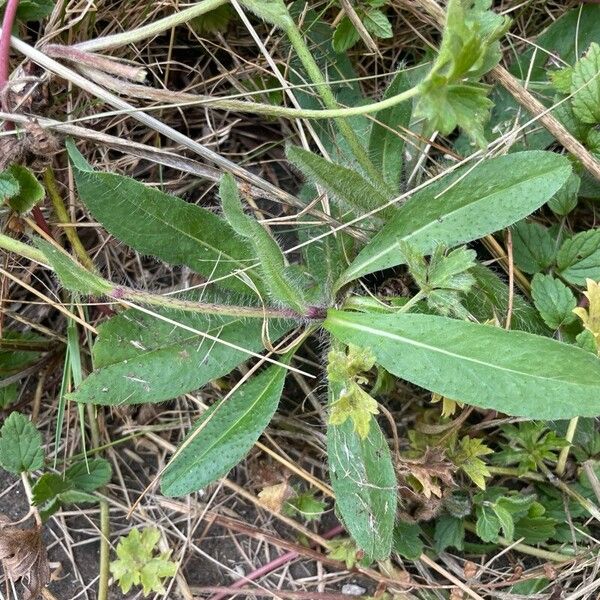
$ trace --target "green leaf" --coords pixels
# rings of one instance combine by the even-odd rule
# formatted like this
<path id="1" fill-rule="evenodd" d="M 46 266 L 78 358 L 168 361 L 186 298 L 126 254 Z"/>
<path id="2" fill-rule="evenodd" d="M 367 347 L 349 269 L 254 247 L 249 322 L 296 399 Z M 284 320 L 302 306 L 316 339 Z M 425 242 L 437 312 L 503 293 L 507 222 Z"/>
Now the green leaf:
<path id="1" fill-rule="evenodd" d="M 507 540 L 512 541 L 514 536 L 515 527 L 512 514 L 510 512 L 507 508 L 496 502 L 492 507 L 492 508 L 500 524 L 504 536 Z"/>
<path id="2" fill-rule="evenodd" d="M 6 386 L 0 387 L 0 409 L 5 409 L 7 408 L 16 401 L 18 394 L 18 390 L 17 383 L 13 383 Z"/>
<path id="3" fill-rule="evenodd" d="M 186 329 L 174 326 L 174 321 L 194 330 L 211 334 L 224 341 L 255 353 L 263 349 L 262 324 L 259 320 L 245 320 L 179 312 L 175 310 L 159 310 L 155 312 L 170 322 L 130 309 L 99 326 L 99 336 L 93 348 L 94 370 L 70 397 L 78 402 L 107 405 L 134 404 L 164 401 L 201 387 L 210 381 L 226 374 L 249 357 L 247 353 L 204 338 Z M 269 336 L 275 341 L 291 328 L 292 324 L 284 321 L 269 321 Z"/>
<path id="4" fill-rule="evenodd" d="M 585 56 L 576 63 L 573 70 L 571 89 L 572 99 L 572 107 L 575 114 L 582 122 L 589 124 L 595 124 L 600 123 L 600 45 L 594 42 L 590 46 Z"/>
<path id="5" fill-rule="evenodd" d="M 434 534 L 435 549 L 439 554 L 451 546 L 459 550 L 463 550 L 464 546 L 465 532 L 463 519 L 446 514 L 443 514 L 436 519 Z"/>
<path id="6" fill-rule="evenodd" d="M 265 284 L 274 301 L 294 309 L 301 314 L 305 313 L 306 307 L 302 289 L 293 279 L 290 270 L 286 265 L 284 254 L 276 241 L 264 227 L 251 216 L 245 214 L 235 179 L 229 174 L 225 174 L 221 180 L 219 192 L 225 217 L 237 234 L 250 242 L 260 263 L 260 270 Z"/>
<path id="7" fill-rule="evenodd" d="M 48 501 L 57 497 L 62 493 L 70 489 L 70 484 L 59 475 L 54 473 L 44 473 L 36 482 L 32 489 L 32 503 L 36 506 L 41 506 Z"/>
<path id="8" fill-rule="evenodd" d="M 385 39 L 393 37 L 393 31 L 392 26 L 388 18 L 381 10 L 375 9 L 367 11 L 364 17 L 363 23 L 368 32 L 372 35 L 379 38 Z"/>
<path id="9" fill-rule="evenodd" d="M 451 459 L 480 489 L 485 490 L 486 486 L 486 478 L 492 476 L 485 463 L 480 457 L 493 453 L 493 450 L 486 446 L 481 439 L 464 436 L 460 441 L 458 447 L 451 452 Z"/>
<path id="10" fill-rule="evenodd" d="M 396 511 L 396 490 L 397 484 L 391 457 L 387 442 L 376 421 L 372 419 L 367 437 L 363 439 L 355 432 L 350 421 L 338 426 L 329 426 L 327 432 L 328 460 L 332 485 L 336 498 L 336 507 L 346 528 L 358 545 L 365 553 L 365 559 L 369 561 L 386 559 L 390 554 L 392 546 L 392 536 Z M 338 384 L 330 384 L 330 395 L 335 398 L 339 395 Z"/>
<path id="11" fill-rule="evenodd" d="M 39 238 L 34 240 L 36 245 L 44 254 L 48 262 L 58 277 L 62 285 L 70 291 L 86 295 L 96 295 L 101 296 L 110 294 L 114 290 L 114 286 L 109 282 L 101 277 L 89 271 L 82 266 L 78 264 L 75 260 L 53 245 Z"/>
<path id="12" fill-rule="evenodd" d="M 587 278 L 596 281 L 600 280 L 600 229 L 592 229 L 594 230 L 583 231 L 568 239 L 563 243 L 557 255 L 557 264 L 559 272 L 562 278 L 575 285 L 585 285 Z"/>
<path id="13" fill-rule="evenodd" d="M 249 9 L 259 17 L 272 24 L 284 30 L 291 20 L 286 6 L 282 0 L 240 0 L 241 4 Z"/>
<path id="14" fill-rule="evenodd" d="M 20 214 L 26 214 L 45 197 L 45 191 L 42 185 L 38 181 L 35 175 L 25 166 L 15 164 L 2 174 L 3 178 L 6 183 L 3 187 L 10 186 L 14 186 L 13 181 L 17 181 L 18 189 L 15 194 L 7 195 L 9 204 L 14 211 Z M 8 174 L 9 180 L 5 179 Z"/>
<path id="15" fill-rule="evenodd" d="M 300 514 L 307 522 L 317 521 L 324 512 L 326 507 L 325 503 L 321 500 L 316 499 L 313 492 L 309 490 L 288 501 L 284 508 L 291 513 L 292 517 L 296 513 Z"/>
<path id="16" fill-rule="evenodd" d="M 546 517 L 524 517 L 516 523 L 514 532 L 515 538 L 525 538 L 524 542 L 528 544 L 537 544 L 544 543 L 554 536 L 556 530 L 557 522 L 553 519 Z M 571 535 L 569 540 L 571 541 Z"/>
<path id="17" fill-rule="evenodd" d="M 351 210 L 359 215 L 368 213 L 373 210 L 386 204 L 391 199 L 386 191 L 378 189 L 354 169 L 347 168 L 331 162 L 311 152 L 295 146 L 288 146 L 286 153 L 287 159 L 311 182 L 321 186 L 347 209 Z M 377 212 L 376 218 L 389 218 L 397 212 L 393 206 Z"/>
<path id="18" fill-rule="evenodd" d="M 66 470 L 65 475 L 65 479 L 70 483 L 72 487 L 84 492 L 92 492 L 105 485 L 111 480 L 112 470 L 109 462 L 103 459 L 92 460 L 77 462 Z"/>
<path id="19" fill-rule="evenodd" d="M 55 0 L 21 0 L 17 12 L 17 18 L 21 21 L 25 22 L 36 21 L 40 21 L 51 14 L 55 5 Z"/>
<path id="20" fill-rule="evenodd" d="M 501 527 L 501 523 L 496 514 L 491 506 L 477 506 L 476 511 L 477 520 L 476 521 L 476 533 L 483 542 L 497 542 Z"/>
<path id="21" fill-rule="evenodd" d="M 395 192 L 399 189 L 402 172 L 405 143 L 404 137 L 409 126 L 412 113 L 412 102 L 402 102 L 390 108 L 382 110 L 377 113 L 373 122 L 369 139 L 369 154 L 375 166 L 381 170 L 384 179 Z M 384 100 L 404 92 L 412 86 L 406 71 L 401 71 L 394 78 L 386 90 Z"/>
<path id="22" fill-rule="evenodd" d="M 185 265 L 199 274 L 215 279 L 231 275 L 238 270 L 245 269 L 256 260 L 248 244 L 236 237 L 234 231 L 221 218 L 209 211 L 149 187 L 130 178 L 113 173 L 93 171 L 71 141 L 66 143 L 73 166 L 77 187 L 81 200 L 96 219 L 115 237 L 143 254 L 150 254 L 173 265 Z M 233 276 L 218 282 L 222 286 L 241 292 L 248 292 L 248 286 Z M 261 290 L 260 282 L 255 282 Z M 252 273 L 245 271 L 252 277 Z"/>
<path id="23" fill-rule="evenodd" d="M 581 178 L 574 173 L 572 173 L 565 184 L 558 191 L 553 198 L 548 201 L 548 205 L 553 212 L 560 216 L 565 216 L 571 212 L 577 205 L 578 201 L 578 195 L 581 183 Z"/>
<path id="24" fill-rule="evenodd" d="M 547 269 L 554 263 L 556 252 L 556 242 L 549 233 L 548 229 L 537 223 L 522 221 L 513 226 L 512 234 L 515 264 L 526 273 L 533 274 Z"/>
<path id="25" fill-rule="evenodd" d="M 351 48 L 359 41 L 360 35 L 348 17 L 344 16 L 336 27 L 332 40 L 332 45 L 335 52 L 342 53 Z"/>
<path id="26" fill-rule="evenodd" d="M 449 398 L 512 415 L 540 419 L 570 418 L 576 416 L 594 416 L 600 414 L 600 360 L 585 351 L 554 340 L 519 331 L 513 331 L 431 315 L 411 314 L 372 315 L 330 310 L 323 326 L 344 344 L 359 344 L 373 352 L 379 364 L 394 375 Z"/>
<path id="27" fill-rule="evenodd" d="M 420 526 L 416 523 L 409 523 L 398 521 L 394 527 L 393 536 L 393 550 L 399 554 L 405 559 L 413 561 L 418 559 L 423 552 L 424 544 L 420 536 L 422 532 Z"/>
<path id="28" fill-rule="evenodd" d="M 98 497 L 92 494 L 75 489 L 70 489 L 58 495 L 58 501 L 62 504 L 74 504 L 95 503 L 98 501 Z"/>
<path id="29" fill-rule="evenodd" d="M 471 241 L 515 223 L 540 207 L 560 189 L 571 173 L 571 167 L 567 158 L 548 152 L 533 151 L 511 154 L 489 160 L 473 168 L 461 169 L 437 181 L 416 193 L 359 254 L 344 274 L 339 285 L 347 283 L 361 276 L 403 263 L 403 256 L 398 250 L 398 241 L 407 241 L 425 255 L 429 253 L 439 244 L 451 246 Z"/>
<path id="30" fill-rule="evenodd" d="M 4 200 L 8 200 L 18 195 L 20 188 L 18 180 L 7 170 L 0 172 L 0 199 Z"/>
<path id="31" fill-rule="evenodd" d="M 161 487 L 162 493 L 168 496 L 180 496 L 203 488 L 229 472 L 250 450 L 270 421 L 277 407 L 282 392 L 286 371 L 283 367 L 273 366 L 265 370 L 242 385 L 230 397 L 206 411 L 194 426 L 163 473 Z"/>
<path id="32" fill-rule="evenodd" d="M 156 547 L 161 537 L 160 530 L 153 528 L 146 528 L 141 532 L 133 528 L 127 536 L 120 539 L 116 549 L 117 559 L 109 564 L 111 573 L 120 586 L 122 592 L 126 594 L 135 586 L 141 585 L 145 597 L 152 592 L 165 594 L 164 580 L 175 575 L 177 571 L 177 564 L 169 560 L 171 551 L 156 554 Z"/>
<path id="33" fill-rule="evenodd" d="M 44 459 L 41 434 L 25 416 L 17 412 L 12 412 L 5 421 L 0 431 L 0 466 L 11 473 L 17 475 L 23 472 L 32 472 L 43 467 Z"/>
<path id="34" fill-rule="evenodd" d="M 573 67 L 566 67 L 557 70 L 551 71 L 548 74 L 554 88 L 559 92 L 566 95 L 570 95 L 573 76 Z"/>
<path id="35" fill-rule="evenodd" d="M 231 21 L 236 15 L 235 11 L 230 4 L 224 4 L 198 17 L 192 19 L 188 22 L 192 28 L 198 35 L 203 36 L 208 34 L 225 33 Z"/>
<path id="36" fill-rule="evenodd" d="M 532 283 L 532 297 L 535 305 L 546 324 L 552 329 L 558 329 L 563 326 L 576 321 L 576 316 L 572 313 L 577 304 L 576 298 L 572 292 L 564 283 L 550 275 L 544 275 L 539 273 L 534 276 Z"/>

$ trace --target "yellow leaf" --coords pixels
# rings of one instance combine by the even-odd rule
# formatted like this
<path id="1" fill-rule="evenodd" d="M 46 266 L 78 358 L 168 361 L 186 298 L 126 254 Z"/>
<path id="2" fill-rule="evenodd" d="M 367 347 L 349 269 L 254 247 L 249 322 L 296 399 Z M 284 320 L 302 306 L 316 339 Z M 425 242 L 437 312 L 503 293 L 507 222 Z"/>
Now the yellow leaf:
<path id="1" fill-rule="evenodd" d="M 587 278 L 586 282 L 588 290 L 583 293 L 588 298 L 589 306 L 587 310 L 581 307 L 578 307 L 572 310 L 582 321 L 585 328 L 593 334 L 597 344 L 600 344 L 600 283 Z"/>

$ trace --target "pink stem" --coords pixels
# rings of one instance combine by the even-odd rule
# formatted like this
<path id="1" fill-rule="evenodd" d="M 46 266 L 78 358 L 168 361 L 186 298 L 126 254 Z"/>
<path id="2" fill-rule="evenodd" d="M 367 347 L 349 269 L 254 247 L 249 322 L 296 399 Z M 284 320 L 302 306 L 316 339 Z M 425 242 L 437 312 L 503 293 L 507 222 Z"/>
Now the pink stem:
<path id="1" fill-rule="evenodd" d="M 265 575 L 294 560 L 299 557 L 299 552 L 291 551 L 286 553 L 253 571 L 232 584 L 228 589 L 233 591 L 224 592 L 220 592 L 212 596 L 209 600 L 222 600 L 233 593 L 234 589 L 242 588 L 247 582 L 255 580 Z M 345 530 L 340 524 L 325 533 L 322 537 L 329 540 Z"/>
<path id="2" fill-rule="evenodd" d="M 9 75 L 9 67 L 10 47 L 12 31 L 16 16 L 17 11 L 19 4 L 19 0 L 8 0 L 6 7 L 0 35 L 0 94 L 3 90 L 8 81 Z"/>

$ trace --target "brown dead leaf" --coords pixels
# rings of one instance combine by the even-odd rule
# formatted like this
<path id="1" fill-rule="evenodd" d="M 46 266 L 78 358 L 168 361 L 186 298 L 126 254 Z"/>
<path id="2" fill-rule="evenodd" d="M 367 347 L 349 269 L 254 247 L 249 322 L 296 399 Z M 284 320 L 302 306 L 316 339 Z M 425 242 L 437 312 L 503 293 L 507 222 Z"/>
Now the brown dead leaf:
<path id="1" fill-rule="evenodd" d="M 452 472 L 455 468 L 453 464 L 445 458 L 443 449 L 432 447 L 428 447 L 422 457 L 416 458 L 412 458 L 402 457 L 397 460 L 396 469 L 400 478 L 404 480 L 409 484 L 414 484 L 415 479 L 418 485 L 414 491 L 421 492 L 428 500 L 432 495 L 438 498 L 442 498 L 442 484 L 451 487 L 454 483 Z M 414 489 L 415 485 L 411 485 Z"/>
<path id="2" fill-rule="evenodd" d="M 478 572 L 478 565 L 471 561 L 466 561 L 463 570 L 464 574 L 464 578 L 468 580 L 475 578 Z"/>
<path id="3" fill-rule="evenodd" d="M 0 514 L 0 560 L 8 577 L 13 581 L 23 580 L 27 592 L 23 599 L 30 600 L 37 598 L 50 579 L 50 573 L 46 548 L 42 538 L 42 527 L 37 525 L 31 528 L 23 529 L 16 527 L 4 516 Z"/>
<path id="4" fill-rule="evenodd" d="M 286 482 L 279 484 L 265 487 L 263 490 L 258 493 L 258 497 L 262 505 L 274 512 L 277 513 L 281 512 L 284 503 L 295 495 L 293 488 Z"/>

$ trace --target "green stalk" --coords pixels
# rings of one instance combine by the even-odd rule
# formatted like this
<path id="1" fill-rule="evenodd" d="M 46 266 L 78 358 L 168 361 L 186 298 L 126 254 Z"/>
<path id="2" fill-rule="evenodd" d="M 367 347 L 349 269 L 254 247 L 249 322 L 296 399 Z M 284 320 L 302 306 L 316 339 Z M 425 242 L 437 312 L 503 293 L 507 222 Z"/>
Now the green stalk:
<path id="1" fill-rule="evenodd" d="M 340 108 L 330 88 L 296 24 L 291 17 L 285 21 L 284 31 L 312 82 L 317 86 L 317 90 L 327 108 L 334 111 Z M 335 117 L 335 122 L 340 132 L 346 140 L 355 157 L 371 179 L 385 189 L 387 185 L 383 180 L 382 176 L 369 157 L 367 152 L 360 142 L 355 132 L 349 124 L 342 117 Z"/>

